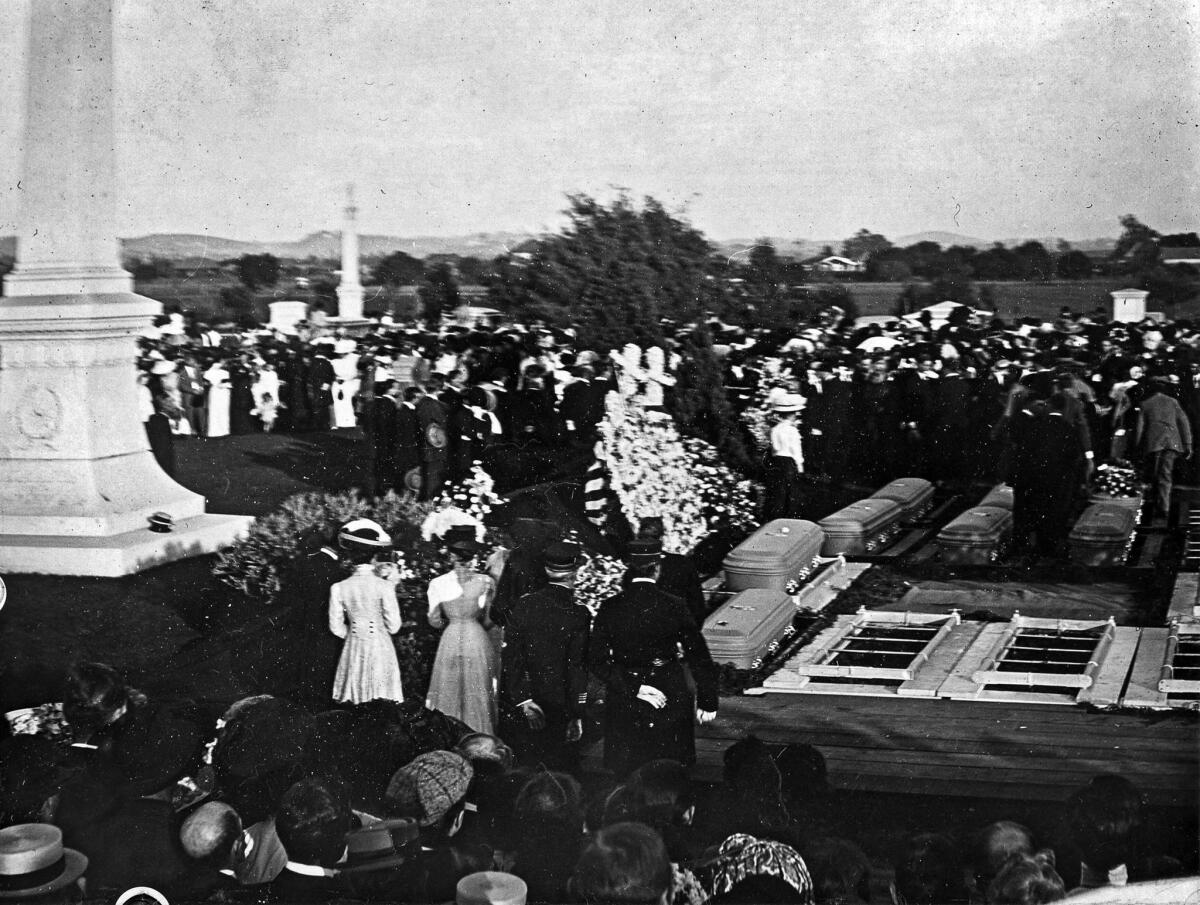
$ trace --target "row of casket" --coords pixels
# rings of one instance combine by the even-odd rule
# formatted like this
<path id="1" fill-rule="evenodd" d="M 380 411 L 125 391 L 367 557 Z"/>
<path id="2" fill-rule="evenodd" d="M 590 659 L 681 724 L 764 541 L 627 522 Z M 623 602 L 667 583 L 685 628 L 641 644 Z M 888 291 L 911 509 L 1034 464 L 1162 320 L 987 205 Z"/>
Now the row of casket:
<path id="1" fill-rule="evenodd" d="M 714 659 L 746 669 L 756 667 L 790 630 L 797 606 L 795 595 L 816 570 L 821 556 L 862 555 L 879 549 L 904 526 L 929 511 L 935 490 L 930 482 L 917 478 L 906 478 L 891 482 L 871 497 L 852 504 L 815 523 L 796 519 L 776 519 L 764 525 L 724 558 L 724 590 L 735 593 L 706 619 L 703 631 Z"/>
<path id="2" fill-rule="evenodd" d="M 943 561 L 955 565 L 986 565 L 998 559 L 1010 540 L 1013 526 L 1013 491 L 1006 484 L 996 486 L 975 506 L 960 514 L 940 531 L 937 538 Z M 1120 565 L 1124 563 L 1134 542 L 1138 509 L 1122 503 L 1098 502 L 1088 506 L 1072 528 L 1068 541 L 1071 559 L 1079 564 L 1098 567 Z"/>
<path id="3" fill-rule="evenodd" d="M 820 520 L 819 524 L 824 536 L 821 554 L 826 556 L 870 554 L 884 547 L 904 527 L 926 513 L 932 505 L 934 489 L 929 481 L 918 478 L 903 478 L 890 483 L 868 498 L 857 501 Z"/>

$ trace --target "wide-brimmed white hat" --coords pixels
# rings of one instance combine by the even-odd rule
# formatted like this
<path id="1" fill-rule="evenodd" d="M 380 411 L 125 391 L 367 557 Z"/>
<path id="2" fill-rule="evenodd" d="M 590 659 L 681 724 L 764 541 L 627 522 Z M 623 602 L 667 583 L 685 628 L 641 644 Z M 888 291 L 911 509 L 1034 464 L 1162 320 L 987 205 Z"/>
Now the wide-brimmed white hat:
<path id="1" fill-rule="evenodd" d="M 53 825 L 36 823 L 14 825 L 0 830 L 0 899 L 30 898 L 43 895 L 62 888 L 77 880 L 87 868 L 88 858 L 81 853 L 63 846 L 61 830 Z"/>
<path id="2" fill-rule="evenodd" d="M 350 548 L 386 548 L 392 546 L 392 540 L 390 536 L 376 521 L 359 517 L 344 524 L 339 531 L 338 538 L 339 544 L 343 549 Z"/>
<path id="3" fill-rule="evenodd" d="M 773 411 L 777 413 L 784 413 L 797 412 L 803 409 L 806 404 L 806 400 L 801 394 L 785 393 L 776 400 L 772 405 Z"/>

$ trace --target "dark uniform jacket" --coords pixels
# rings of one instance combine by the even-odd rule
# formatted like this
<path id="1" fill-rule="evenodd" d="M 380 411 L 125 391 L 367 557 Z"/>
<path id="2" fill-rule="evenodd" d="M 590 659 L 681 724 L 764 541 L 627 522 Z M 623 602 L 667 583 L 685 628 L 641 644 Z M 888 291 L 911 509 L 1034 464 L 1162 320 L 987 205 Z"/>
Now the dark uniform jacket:
<path id="1" fill-rule="evenodd" d="M 532 700 L 547 713 L 548 721 L 558 712 L 568 719 L 582 718 L 587 692 L 587 649 L 591 618 L 587 609 L 575 603 L 573 590 L 556 584 L 549 585 L 524 596 L 506 624 L 503 676 L 505 695 L 513 706 Z"/>
<path id="2" fill-rule="evenodd" d="M 590 670 L 606 684 L 604 765 L 621 775 L 648 761 L 661 758 L 674 759 L 686 764 L 694 762 L 693 703 L 683 664 L 689 667 L 696 686 L 696 707 L 708 711 L 717 710 L 717 671 L 699 628 L 682 600 L 663 591 L 652 581 L 634 579 L 625 591 L 605 601 L 594 623 L 589 649 Z M 636 697 L 642 684 L 654 686 L 667 697 L 666 707 L 657 710 Z M 682 648 L 683 661 L 677 656 Z"/>

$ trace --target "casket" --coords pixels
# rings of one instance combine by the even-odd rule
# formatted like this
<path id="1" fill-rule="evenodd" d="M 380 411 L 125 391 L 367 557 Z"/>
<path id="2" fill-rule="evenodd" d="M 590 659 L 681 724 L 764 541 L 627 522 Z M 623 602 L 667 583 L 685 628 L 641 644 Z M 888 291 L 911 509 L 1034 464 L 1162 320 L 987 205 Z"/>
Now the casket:
<path id="1" fill-rule="evenodd" d="M 753 588 L 767 588 L 783 592 L 793 580 L 802 582 L 810 576 L 825 538 L 819 526 L 809 521 L 793 519 L 776 519 L 764 525 L 729 553 L 723 561 L 726 590 L 741 591 Z"/>
<path id="2" fill-rule="evenodd" d="M 944 527 L 938 534 L 937 541 L 944 561 L 949 564 L 960 565 L 986 565 L 998 558 L 1011 534 L 1012 514 L 1009 510 L 992 506 L 987 507 L 977 506 L 962 513 Z"/>
<path id="3" fill-rule="evenodd" d="M 1012 512 L 1013 506 L 1013 490 L 1011 486 L 1001 483 L 992 488 L 984 498 L 978 504 L 979 507 L 986 507 L 1001 508 Z"/>
<path id="4" fill-rule="evenodd" d="M 898 531 L 903 512 L 899 504 L 891 500 L 879 498 L 867 498 L 852 504 L 820 520 L 819 524 L 825 537 L 821 553 L 826 556 L 835 556 L 839 554 L 860 555 L 881 549 Z"/>
<path id="5" fill-rule="evenodd" d="M 1071 559 L 1078 564 L 1096 567 L 1120 565 L 1124 563 L 1134 540 L 1137 511 L 1127 506 L 1108 503 L 1097 503 L 1089 506 L 1080 517 L 1071 530 L 1068 541 Z"/>
<path id="6" fill-rule="evenodd" d="M 912 477 L 894 480 L 877 491 L 871 497 L 892 500 L 898 504 L 902 511 L 902 521 L 909 522 L 916 520 L 931 508 L 935 489 L 930 481 Z"/>
<path id="7" fill-rule="evenodd" d="M 741 669 L 756 668 L 789 629 L 796 612 L 795 606 L 790 596 L 778 589 L 754 588 L 738 593 L 707 617 L 702 630 L 713 660 L 719 663 L 730 663 Z"/>

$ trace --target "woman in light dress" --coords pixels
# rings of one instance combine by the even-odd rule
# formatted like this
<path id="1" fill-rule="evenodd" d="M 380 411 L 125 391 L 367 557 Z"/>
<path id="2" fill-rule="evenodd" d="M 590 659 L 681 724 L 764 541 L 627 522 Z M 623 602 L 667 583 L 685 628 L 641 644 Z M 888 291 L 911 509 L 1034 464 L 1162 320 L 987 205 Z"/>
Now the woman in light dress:
<path id="1" fill-rule="evenodd" d="M 230 374 L 222 361 L 218 359 L 203 373 L 203 378 L 208 386 L 207 401 L 208 419 L 206 436 L 210 438 L 227 436 L 230 432 L 230 408 L 232 384 Z"/>
<path id="2" fill-rule="evenodd" d="M 496 696 L 499 665 L 495 647 L 488 633 L 491 623 L 489 611 L 496 583 L 490 576 L 475 571 L 474 558 L 480 549 L 471 527 L 450 529 L 445 538 L 453 564 L 452 571 L 433 579 L 428 586 L 429 621 L 432 626 L 444 630 L 436 655 L 430 680 L 427 707 L 459 719 L 478 732 L 494 733 L 497 713 Z"/>
<path id="3" fill-rule="evenodd" d="M 255 381 L 252 388 L 255 406 L 251 414 L 257 414 L 263 425 L 264 432 L 272 432 L 278 414 L 280 395 L 280 379 L 272 361 L 260 361 Z"/>
<path id="4" fill-rule="evenodd" d="M 391 548 L 391 539 L 377 523 L 367 519 L 356 519 L 346 524 L 339 533 L 339 544 L 353 568 L 350 577 L 331 586 L 329 605 L 329 626 L 332 633 L 345 641 L 336 671 L 332 696 L 335 701 L 358 703 L 381 699 L 403 702 L 401 674 L 392 637 L 403 626 L 393 583 L 375 573 L 375 559 Z"/>
<path id="5" fill-rule="evenodd" d="M 335 382 L 333 388 L 333 428 L 352 428 L 357 426 L 354 401 L 359 389 L 360 379 L 358 369 L 359 356 L 353 353 L 354 344 L 352 340 L 341 340 L 337 347 L 338 351 L 331 363 L 335 374 Z"/>

